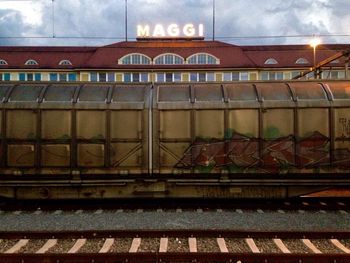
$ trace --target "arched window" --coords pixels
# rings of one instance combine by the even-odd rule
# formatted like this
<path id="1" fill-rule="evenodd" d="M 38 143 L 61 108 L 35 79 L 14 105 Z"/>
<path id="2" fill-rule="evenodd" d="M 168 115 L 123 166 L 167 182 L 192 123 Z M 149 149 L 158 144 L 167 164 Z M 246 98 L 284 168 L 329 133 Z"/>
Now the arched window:
<path id="1" fill-rule="evenodd" d="M 2 59 L 0 59 L 0 65 L 8 65 L 7 61 L 6 61 Z"/>
<path id="2" fill-rule="evenodd" d="M 151 58 L 145 55 L 137 53 L 132 53 L 134 54 L 129 54 L 125 56 L 120 59 L 119 58 L 118 64 L 129 65 L 133 64 L 134 65 L 146 65 L 151 64 Z"/>
<path id="3" fill-rule="evenodd" d="M 184 64 L 184 59 L 180 56 L 176 54 L 172 54 L 171 53 L 167 54 L 162 54 L 158 56 L 154 59 L 154 64 L 161 65 L 181 64 Z"/>
<path id="4" fill-rule="evenodd" d="M 59 63 L 59 65 L 72 65 L 71 61 L 67 60 L 61 60 Z"/>
<path id="5" fill-rule="evenodd" d="M 26 61 L 25 64 L 26 65 L 39 65 L 38 62 L 32 59 L 30 59 Z"/>
<path id="6" fill-rule="evenodd" d="M 220 64 L 220 63 L 219 59 L 212 55 L 205 53 L 197 53 L 199 54 L 195 54 L 187 58 L 188 65 L 189 64 Z"/>
<path id="7" fill-rule="evenodd" d="M 310 62 L 305 58 L 300 58 L 296 60 L 295 64 L 309 64 Z"/>
<path id="8" fill-rule="evenodd" d="M 268 65 L 274 64 L 278 64 L 277 60 L 273 58 L 271 58 L 267 59 L 264 63 L 265 64 L 270 64 Z"/>

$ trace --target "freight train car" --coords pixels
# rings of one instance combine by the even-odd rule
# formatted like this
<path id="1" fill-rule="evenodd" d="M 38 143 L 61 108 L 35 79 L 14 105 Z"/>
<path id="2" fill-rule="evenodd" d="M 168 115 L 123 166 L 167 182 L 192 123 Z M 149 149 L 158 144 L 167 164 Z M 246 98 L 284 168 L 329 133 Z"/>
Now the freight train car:
<path id="1" fill-rule="evenodd" d="M 4 83 L 0 85 L 0 95 L 2 99 L 1 124 L 0 196 L 19 199 L 114 198 L 158 197 L 163 198 L 205 197 L 224 198 L 283 198 L 301 195 L 336 186 L 349 187 L 350 181 L 350 81 L 314 82 L 289 81 L 291 82 L 244 82 L 168 84 L 162 83 L 137 84 L 63 83 Z"/>

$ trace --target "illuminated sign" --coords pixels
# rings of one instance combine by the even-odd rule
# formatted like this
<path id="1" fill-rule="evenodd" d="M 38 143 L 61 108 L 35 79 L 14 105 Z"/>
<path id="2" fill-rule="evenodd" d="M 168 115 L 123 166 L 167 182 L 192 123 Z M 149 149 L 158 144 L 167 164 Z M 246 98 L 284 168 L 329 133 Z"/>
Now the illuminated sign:
<path id="1" fill-rule="evenodd" d="M 148 25 L 137 25 L 137 36 L 138 38 L 161 37 L 178 37 L 182 36 L 189 37 L 204 37 L 204 28 L 203 24 L 199 24 L 198 27 L 197 27 L 192 24 L 186 24 L 181 28 L 179 25 L 175 24 L 171 24 L 167 26 L 166 27 L 161 24 L 156 24 L 153 29 Z"/>

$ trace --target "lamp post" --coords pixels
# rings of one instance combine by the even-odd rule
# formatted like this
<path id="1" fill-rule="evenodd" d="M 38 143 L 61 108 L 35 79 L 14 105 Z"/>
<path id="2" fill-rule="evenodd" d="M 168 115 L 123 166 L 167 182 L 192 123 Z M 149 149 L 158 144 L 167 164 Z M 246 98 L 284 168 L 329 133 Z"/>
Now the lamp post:
<path id="1" fill-rule="evenodd" d="M 316 49 L 317 47 L 321 42 L 319 38 L 314 38 L 310 41 L 310 45 L 313 49 L 313 61 L 314 73 L 314 77 L 316 80 L 318 73 L 317 75 L 316 62 Z"/>

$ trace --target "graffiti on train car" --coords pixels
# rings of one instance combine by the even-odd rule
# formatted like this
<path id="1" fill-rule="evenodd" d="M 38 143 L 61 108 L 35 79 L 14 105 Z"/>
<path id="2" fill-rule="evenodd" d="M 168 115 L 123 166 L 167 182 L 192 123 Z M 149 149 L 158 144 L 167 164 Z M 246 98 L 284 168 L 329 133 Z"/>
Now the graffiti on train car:
<path id="1" fill-rule="evenodd" d="M 346 137 L 350 137 L 350 119 L 342 117 L 343 118 L 339 118 L 339 123 L 341 124 L 342 130 L 342 136 Z"/>
<path id="2" fill-rule="evenodd" d="M 296 140 L 292 135 L 275 139 L 266 140 L 254 138 L 236 133 L 232 134 L 231 139 L 217 140 L 206 140 L 198 138 L 191 144 L 174 167 L 178 169 L 195 169 L 201 172 L 211 172 L 216 168 L 226 169 L 230 172 L 284 172 L 290 172 L 295 167 L 308 169 L 312 168 L 316 169 L 330 165 L 330 142 L 329 138 L 316 131 L 306 137 L 298 140 Z M 337 167 L 349 167 L 350 159 L 350 151 L 347 149 L 335 149 L 334 154 L 336 161 Z"/>

